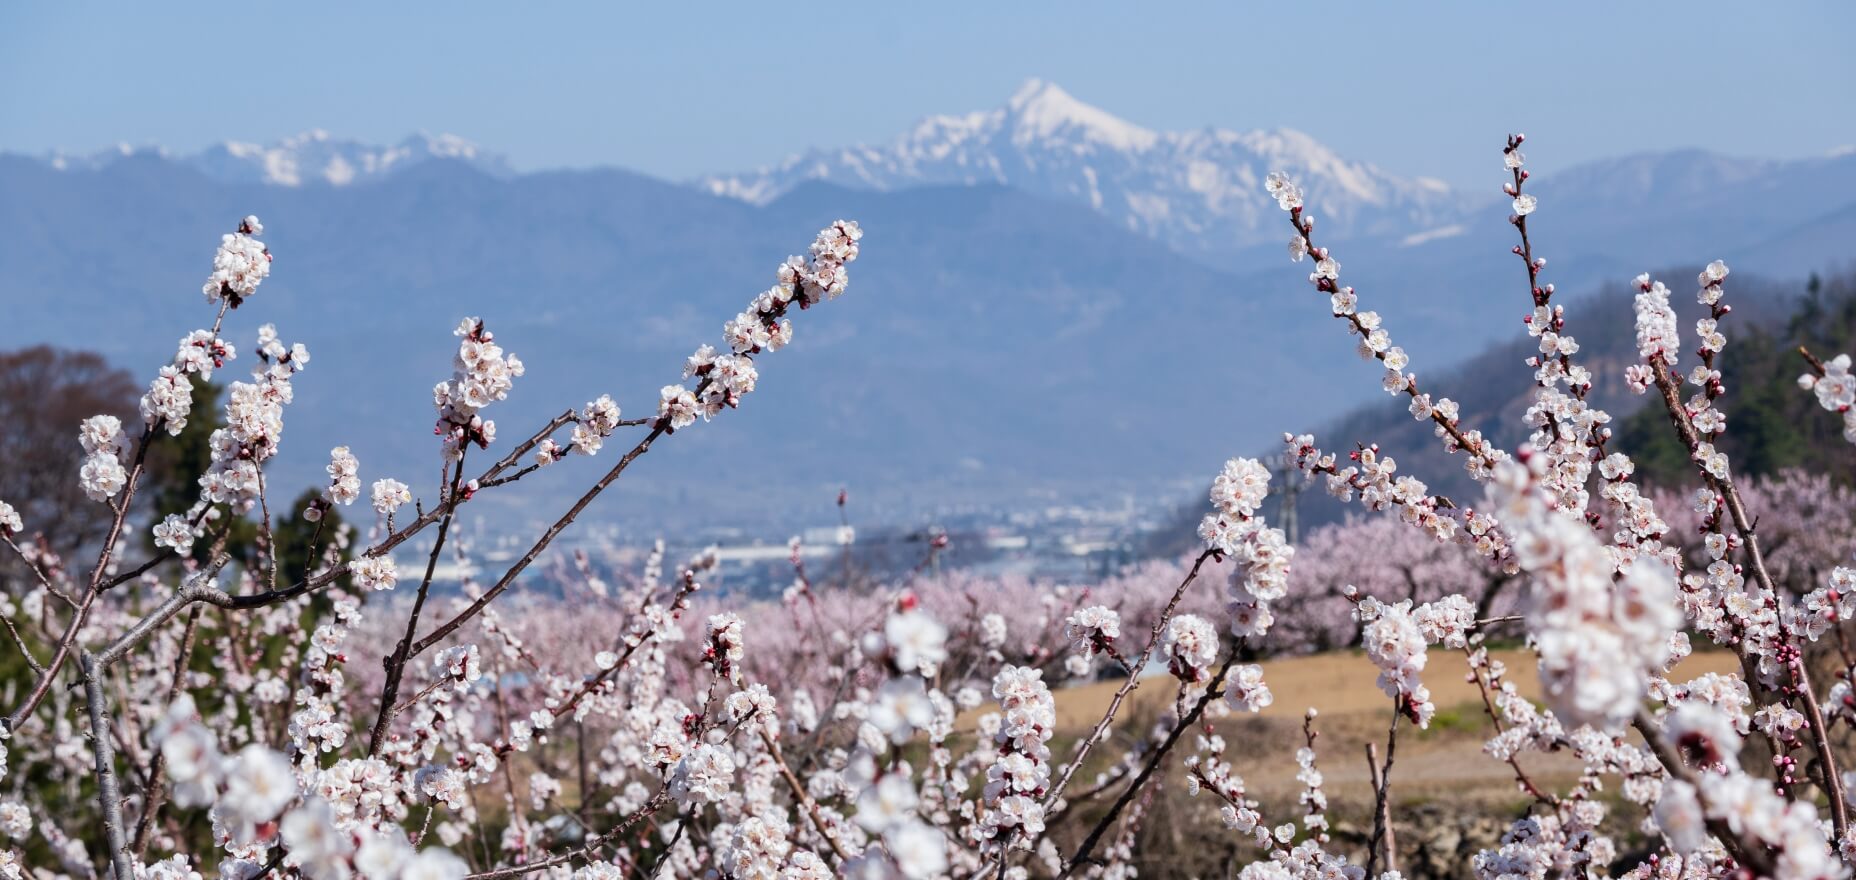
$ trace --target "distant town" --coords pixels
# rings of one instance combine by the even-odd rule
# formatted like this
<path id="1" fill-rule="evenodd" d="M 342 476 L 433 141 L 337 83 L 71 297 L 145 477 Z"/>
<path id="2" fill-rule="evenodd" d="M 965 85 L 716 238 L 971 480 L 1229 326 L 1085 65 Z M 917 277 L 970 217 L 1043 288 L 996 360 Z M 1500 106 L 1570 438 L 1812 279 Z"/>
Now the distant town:
<path id="1" fill-rule="evenodd" d="M 1170 493 L 1142 504 L 1131 494 L 1110 502 L 1057 504 L 1011 512 L 979 508 L 947 510 L 916 524 L 859 523 L 851 516 L 815 522 L 798 530 L 776 531 L 772 527 L 720 526 L 656 535 L 633 523 L 591 523 L 564 536 L 536 567 L 536 577 L 560 588 L 582 574 L 570 561 L 583 553 L 587 569 L 602 578 L 623 582 L 640 574 L 656 540 L 664 540 L 667 571 L 700 554 L 713 551 L 719 564 L 708 580 L 712 588 L 758 597 L 776 596 L 795 581 L 795 557 L 815 584 L 894 582 L 916 575 L 956 570 L 983 576 L 1012 575 L 1055 582 L 1094 582 L 1148 556 L 1153 533 L 1178 516 L 1180 495 Z M 454 584 L 465 578 L 493 577 L 527 548 L 527 530 L 499 530 L 493 535 L 465 529 L 466 562 L 447 560 L 436 573 L 437 582 Z M 424 558 L 423 549 L 401 553 L 403 569 Z"/>

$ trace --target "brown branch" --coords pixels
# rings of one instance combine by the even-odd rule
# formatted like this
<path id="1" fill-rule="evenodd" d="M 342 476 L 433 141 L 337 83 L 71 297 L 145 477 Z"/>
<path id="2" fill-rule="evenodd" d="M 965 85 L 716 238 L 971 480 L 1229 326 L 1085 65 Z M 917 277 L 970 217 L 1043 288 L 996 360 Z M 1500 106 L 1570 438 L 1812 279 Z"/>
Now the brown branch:
<path id="1" fill-rule="evenodd" d="M 1371 784 L 1375 793 L 1374 826 L 1368 848 L 1366 874 L 1368 878 L 1379 876 L 1376 868 L 1383 843 L 1387 872 L 1397 872 L 1396 847 L 1389 806 L 1390 776 L 1396 749 L 1396 735 L 1400 718 L 1403 714 L 1403 696 L 1395 696 L 1391 721 L 1388 730 L 1386 756 L 1383 765 L 1378 764 L 1375 744 L 1368 742 L 1365 747 Z"/>
<path id="2" fill-rule="evenodd" d="M 1710 834 L 1720 841 L 1734 860 L 1742 866 L 1753 870 L 1759 877 L 1774 877 L 1775 866 L 1771 855 L 1759 840 L 1738 836 L 1724 820 L 1708 817 L 1705 822 Z M 1697 797 L 1701 796 L 1700 780 L 1696 773 L 1686 765 L 1668 741 L 1664 739 L 1654 720 L 1645 711 L 1640 711 L 1633 721 L 1633 727 L 1638 731 L 1668 774 L 1695 787 Z"/>
<path id="3" fill-rule="evenodd" d="M 46 665 L 24 703 L 7 718 L 5 727 L 9 731 L 16 731 L 25 718 L 29 717 L 45 697 L 62 666 L 74 651 L 77 638 L 87 620 L 89 611 L 100 594 L 104 576 L 121 535 L 142 475 L 151 439 L 160 422 L 145 427 L 137 443 L 132 467 L 126 479 L 122 499 L 93 569 L 88 589 L 78 606 L 50 661 Z"/>
<path id="4" fill-rule="evenodd" d="M 804 808 L 802 814 L 809 817 L 822 838 L 826 841 L 841 864 L 850 858 L 820 814 L 818 805 L 810 796 L 802 783 L 789 767 L 782 754 L 777 740 L 763 728 L 759 730 L 760 738 L 774 760 L 777 768 L 798 802 Z"/>
<path id="5" fill-rule="evenodd" d="M 143 788 L 145 804 L 133 838 L 133 847 L 138 858 L 145 853 L 154 819 L 162 808 L 166 797 L 165 776 L 165 754 L 156 748 Z M 165 703 L 171 705 L 178 697 L 194 645 L 198 621 L 202 608 L 196 604 L 190 611 L 178 651 Z"/>
<path id="6" fill-rule="evenodd" d="M 0 620 L 11 635 L 19 650 L 29 666 L 34 672 L 40 675 L 45 675 L 47 670 L 36 658 L 19 632 L 11 618 L 0 616 Z"/>
<path id="7" fill-rule="evenodd" d="M 1491 444 L 1485 439 L 1475 444 L 1462 432 L 1459 423 L 1433 408 L 1429 417 L 1458 447 L 1473 457 L 1484 459 L 1491 468 L 1495 463 L 1490 453 Z M 1304 221 L 1301 207 L 1296 207 L 1290 213 L 1290 223 L 1305 245 L 1310 259 L 1319 261 L 1323 249 L 1317 247 L 1312 237 L 1313 221 Z M 1352 313 L 1333 316 L 1348 322 L 1350 326 L 1364 341 L 1372 332 L 1359 317 L 1356 308 Z M 1339 284 L 1333 279 L 1322 277 L 1316 283 L 1317 290 L 1331 295 L 1340 292 Z M 1421 394 L 1417 383 L 1414 379 L 1405 383 L 1404 392 L 1409 398 L 1416 398 Z M 1372 352 L 1375 359 L 1385 361 L 1386 352 Z"/>
<path id="8" fill-rule="evenodd" d="M 650 434 L 629 452 L 536 541 L 532 547 L 488 590 L 465 609 L 412 646 L 411 653 L 416 656 L 446 638 L 474 617 L 511 585 L 514 581 L 562 531 L 572 524 L 580 513 L 624 472 L 631 463 L 650 449 L 652 443 L 670 429 L 661 420 Z"/>
<path id="9" fill-rule="evenodd" d="M 385 742 L 386 732 L 402 709 L 396 703 L 423 607 L 428 597 L 438 561 L 454 518 L 454 513 L 448 509 L 441 520 L 407 621 L 405 631 L 392 653 L 382 660 L 386 676 L 382 692 L 379 711 L 370 735 L 368 757 L 374 757 Z M 454 465 L 447 462 L 447 471 L 452 475 L 445 498 L 456 497 L 459 491 L 468 445 L 460 445 L 458 458 Z"/>
<path id="10" fill-rule="evenodd" d="M 1848 819 L 1844 788 L 1828 736 L 1828 731 L 1800 651 L 1800 659 L 1786 664 L 1794 685 L 1799 691 L 1832 817 L 1836 840 L 1847 837 Z M 1782 598 L 1767 569 L 1753 521 L 1749 517 L 1732 477 L 1717 477 L 1697 462 L 1697 470 L 1705 482 L 1719 496 L 1742 543 L 1756 583 L 1775 601 L 1782 604 Z M 1680 396 L 1679 385 L 1661 354 L 1648 359 L 1654 379 L 1672 423 L 1692 456 L 1702 441 Z"/>
<path id="11" fill-rule="evenodd" d="M 1160 642 L 1162 633 L 1175 610 L 1190 586 L 1197 578 L 1204 563 L 1218 554 L 1215 549 L 1207 549 L 1200 554 L 1186 576 L 1175 590 L 1153 625 L 1148 644 L 1133 663 L 1124 663 L 1128 670 L 1127 678 L 1111 699 L 1104 715 L 1070 760 L 1063 774 L 1043 801 L 1047 810 L 1056 802 L 1095 744 L 1103 739 L 1126 698 L 1138 687 L 1141 673 Z"/>
<path id="12" fill-rule="evenodd" d="M 125 833 L 122 806 L 123 799 L 116 770 L 111 731 L 112 726 L 101 681 L 104 668 L 93 655 L 85 654 L 80 659 L 80 671 L 85 688 L 94 763 L 98 784 L 98 797 L 104 834 L 116 878 L 134 877 L 134 861 L 129 849 L 130 843 Z"/>
<path id="13" fill-rule="evenodd" d="M 1209 704 L 1220 696 L 1225 678 L 1240 654 L 1234 646 L 1203 694 L 1187 715 L 1179 720 L 1133 781 L 1091 831 L 1058 876 L 1057 880 L 1069 877 L 1081 866 L 1091 862 L 1091 852 L 1119 815 L 1138 793 L 1185 731 L 1198 721 Z"/>

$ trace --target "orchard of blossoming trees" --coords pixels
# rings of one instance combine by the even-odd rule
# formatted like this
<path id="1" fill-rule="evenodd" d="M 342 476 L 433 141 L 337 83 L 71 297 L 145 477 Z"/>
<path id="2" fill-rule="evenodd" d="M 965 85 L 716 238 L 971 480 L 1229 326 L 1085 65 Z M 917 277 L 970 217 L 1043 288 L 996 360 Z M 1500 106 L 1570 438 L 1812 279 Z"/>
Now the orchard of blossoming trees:
<path id="1" fill-rule="evenodd" d="M 578 557 L 572 602 L 538 602 L 514 587 L 561 533 L 650 448 L 744 403 L 765 357 L 793 341 L 796 314 L 842 294 L 863 233 L 854 222 L 833 223 L 687 363 L 645 417 L 626 419 L 611 395 L 515 432 L 497 430 L 495 404 L 522 390 L 523 363 L 481 318 L 462 319 L 451 374 L 434 387 L 436 484 L 373 475 L 345 446 L 330 451 L 326 491 L 295 512 L 312 523 L 367 497 L 374 525 L 316 532 L 306 575 L 280 574 L 265 475 L 310 353 L 267 324 L 252 329 L 251 380 L 233 383 L 191 508 L 145 523 L 133 514 L 151 442 L 194 419 L 191 385 L 241 356 L 227 319 L 261 311 L 272 260 L 254 216 L 223 238 L 204 289 L 214 320 L 186 337 L 148 385 L 137 424 L 99 415 L 75 426 L 83 464 L 69 479 L 108 513 L 109 530 L 80 561 L 52 553 L 12 504 L 0 503 L 0 534 L 29 577 L 0 600 L 9 660 L 0 784 L 0 878 L 514 878 L 1133 877 L 1153 791 L 1176 780 L 1248 855 L 1227 870 L 1249 880 L 1397 878 L 1397 739 L 1433 722 L 1432 676 L 1467 677 L 1481 693 L 1492 735 L 1483 750 L 1527 801 L 1502 836 L 1461 868 L 1476 877 L 1843 878 L 1856 856 L 1844 770 L 1856 672 L 1843 621 L 1856 610 L 1848 490 L 1803 474 L 1751 485 L 1718 450 L 1729 313 L 1726 265 L 1712 262 L 1696 283 L 1711 318 L 1679 327 L 1663 280 L 1636 279 L 1637 360 L 1625 371 L 1688 449 L 1699 491 L 1680 495 L 1641 489 L 1602 412 L 1587 402 L 1593 379 L 1531 235 L 1538 202 L 1515 135 L 1503 151 L 1535 386 L 1528 442 L 1506 450 L 1464 426 L 1447 390 L 1423 384 L 1365 293 L 1347 285 L 1295 183 L 1278 173 L 1266 182 L 1289 222 L 1289 253 L 1395 394 L 1486 489 L 1482 499 L 1446 500 L 1364 439 L 1285 435 L 1285 459 L 1363 514 L 1292 547 L 1259 513 L 1272 476 L 1259 460 L 1235 458 L 1214 479 L 1196 556 L 1146 564 L 1088 589 L 942 575 L 856 593 L 809 579 L 795 544 L 795 582 L 779 604 L 748 605 L 703 593 L 713 558 L 673 564 L 659 549 L 637 575 L 613 584 Z M 1357 644 L 1377 670 L 1387 727 L 1371 778 L 1370 836 L 1352 851 L 1330 833 L 1312 711 L 1292 744 L 1301 807 L 1273 813 L 1233 771 L 1232 758 L 1253 749 L 1218 722 L 1274 703 L 1260 654 Z M 544 468 L 589 467 L 590 483 L 506 570 L 449 598 L 432 589 L 443 556 L 468 552 L 452 528 L 473 500 Z M 1856 434 L 1849 357 L 1805 354 L 1802 386 Z M 1113 696 L 1080 737 L 1058 737 L 1056 683 L 1106 678 Z M 1485 643 L 1503 627 L 1537 656 L 1544 704 L 1527 700 Z M 1741 676 L 1669 677 L 1700 640 L 1737 655 Z M 1533 778 L 1520 758 L 1536 751 L 1571 756 L 1583 769 L 1568 787 Z M 254 517 L 260 533 L 254 562 L 234 565 L 226 547 L 231 524 Z M 1143 687 L 1172 695 L 1160 717 L 1135 720 L 1133 695 Z"/>

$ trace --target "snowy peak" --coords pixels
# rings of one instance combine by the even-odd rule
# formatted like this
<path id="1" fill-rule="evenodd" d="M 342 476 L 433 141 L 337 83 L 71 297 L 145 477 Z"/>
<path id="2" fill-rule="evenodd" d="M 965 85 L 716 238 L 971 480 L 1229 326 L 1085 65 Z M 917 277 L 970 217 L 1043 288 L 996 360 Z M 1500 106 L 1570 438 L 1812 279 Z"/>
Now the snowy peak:
<path id="1" fill-rule="evenodd" d="M 54 152 L 41 157 L 47 164 L 56 170 L 96 170 L 127 158 L 139 156 L 148 156 L 163 159 L 171 159 L 169 152 L 163 148 L 152 146 L 135 146 L 125 142 L 119 142 L 111 147 L 85 154 L 73 154 L 62 152 Z"/>
<path id="2" fill-rule="evenodd" d="M 1132 230 L 1149 235 L 1185 253 L 1221 261 L 1246 247 L 1285 238 L 1274 203 L 1261 189 L 1267 172 L 1281 169 L 1294 175 L 1321 210 L 1323 222 L 1334 238 L 1435 228 L 1461 210 L 1466 201 L 1437 180 L 1398 178 L 1368 164 L 1348 161 L 1305 133 L 1289 130 L 1239 132 L 1210 127 L 1186 132 L 1156 132 L 1076 98 L 1054 83 L 1032 78 L 994 110 L 928 117 L 886 145 L 814 150 L 750 173 L 706 177 L 695 184 L 712 193 L 765 205 L 807 180 L 827 180 L 854 187 L 885 191 L 927 185 L 1003 184 L 1050 198 L 1083 204 Z"/>
<path id="3" fill-rule="evenodd" d="M 1078 138 L 1120 150 L 1137 151 L 1151 148 L 1159 138 L 1155 133 L 1076 99 L 1056 84 L 1033 78 L 1022 85 L 999 113 L 1011 132 L 1013 143 L 1024 144 L 1060 138 Z"/>
<path id="4" fill-rule="evenodd" d="M 418 133 L 392 146 L 376 146 L 357 141 L 333 138 L 326 130 L 314 129 L 268 145 L 245 142 L 228 142 L 212 147 L 192 159 L 194 164 L 213 177 L 291 187 L 315 184 L 341 186 L 381 177 L 423 161 L 442 158 L 461 161 L 500 176 L 510 172 L 504 158 L 484 152 L 476 144 L 455 135 Z"/>
<path id="5" fill-rule="evenodd" d="M 347 139 L 340 139 L 321 129 L 312 129 L 269 144 L 239 141 L 222 142 L 190 156 L 174 156 L 158 148 L 135 149 L 125 144 L 87 155 L 54 154 L 46 160 L 57 169 L 96 170 L 133 155 L 152 153 L 196 169 L 211 178 L 227 182 L 252 183 L 290 187 L 313 186 L 344 186 L 380 179 L 392 173 L 431 159 L 459 160 L 493 176 L 507 176 L 513 173 L 504 157 L 483 151 L 478 145 L 456 135 L 419 133 L 388 147 Z"/>

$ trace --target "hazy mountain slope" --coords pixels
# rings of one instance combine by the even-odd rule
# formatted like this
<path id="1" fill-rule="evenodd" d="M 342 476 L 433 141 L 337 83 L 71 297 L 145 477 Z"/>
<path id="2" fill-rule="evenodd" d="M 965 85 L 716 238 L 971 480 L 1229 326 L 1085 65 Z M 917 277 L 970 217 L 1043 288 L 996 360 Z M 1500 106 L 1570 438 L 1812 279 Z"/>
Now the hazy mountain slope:
<path id="1" fill-rule="evenodd" d="M 1143 226 L 1064 187 L 1113 166 L 1129 199 L 1178 184 L 1187 145 L 1229 141 L 1228 160 L 1256 171 L 1302 161 L 1321 240 L 1334 244 L 1344 275 L 1430 377 L 1515 332 L 1526 295 L 1504 203 L 1471 201 L 1437 227 L 1405 182 L 1335 158 L 1304 138 L 1148 133 L 1040 85 L 999 110 L 923 129 L 960 139 L 963 161 L 914 141 L 894 168 L 865 156 L 844 189 L 799 166 L 728 198 L 616 169 L 508 175 L 499 160 L 436 141 L 342 184 L 299 173 L 294 186 L 263 172 L 287 158 L 301 171 L 325 156 L 381 157 L 397 151 L 313 135 L 258 149 L 229 168 L 149 150 L 78 163 L 0 156 L 0 348 L 43 341 L 101 350 L 144 376 L 170 355 L 174 339 L 206 320 L 197 288 L 217 236 L 248 211 L 262 215 L 279 262 L 272 282 L 233 322 L 232 339 L 246 345 L 258 322 L 271 321 L 316 352 L 285 463 L 303 481 L 319 479 L 323 449 L 354 444 L 368 468 L 413 477 L 432 466 L 405 438 L 427 436 L 430 385 L 448 374 L 456 318 L 481 314 L 532 367 L 504 421 L 506 430 L 609 391 L 632 411 L 646 410 L 686 354 L 768 283 L 768 268 L 837 216 L 860 218 L 872 235 L 850 296 L 800 323 L 800 344 L 764 363 L 767 379 L 747 409 L 668 444 L 636 477 L 634 510 L 741 510 L 743 486 L 776 499 L 810 498 L 848 481 L 872 504 L 991 503 L 1194 487 L 1223 457 L 1324 419 L 1376 394 L 1377 377 L 1283 251 L 1284 216 L 1229 163 L 1220 174 L 1219 217 L 1262 242 L 1193 257 L 1168 225 Z M 1792 277 L 1847 261 L 1856 190 L 1856 156 L 1772 163 L 1684 151 L 1593 163 L 1536 179 L 1535 243 L 1562 291 L 1592 290 L 1650 268 L 1726 256 L 1740 273 Z M 1004 177 L 959 171 L 982 160 Z"/>
<path id="2" fill-rule="evenodd" d="M 346 442 L 360 455 L 365 473 L 417 480 L 435 467 L 418 451 L 430 443 L 430 385 L 448 375 L 458 317 L 482 315 L 530 368 L 499 416 L 507 431 L 609 391 L 632 413 L 651 409 L 657 387 L 677 379 L 681 359 L 770 281 L 772 265 L 836 216 L 858 217 L 869 231 L 850 295 L 800 319 L 796 345 L 763 360 L 763 383 L 745 408 L 665 444 L 628 495 L 649 506 L 686 499 L 695 510 L 739 509 L 747 493 L 779 502 L 849 481 L 873 504 L 1002 497 L 1033 489 L 1087 492 L 1154 482 L 1207 466 L 1310 404 L 1278 377 L 1300 371 L 1313 383 L 1326 374 L 1288 358 L 1299 322 L 1325 322 L 1302 302 L 1244 295 L 1236 278 L 1199 266 L 1090 214 L 1003 188 L 922 189 L 884 195 L 809 185 L 761 208 L 620 172 L 570 172 L 495 180 L 456 163 L 429 162 L 366 187 L 290 188 L 222 183 L 157 157 L 135 157 L 97 171 L 53 171 L 33 162 L 0 162 L 0 286 L 10 315 L 0 346 L 42 341 L 101 349 L 142 376 L 171 355 L 175 339 L 211 318 L 198 289 L 217 235 L 248 210 L 263 216 L 277 261 L 271 281 L 230 320 L 228 337 L 246 347 L 259 322 L 275 322 L 286 339 L 308 343 L 314 357 L 288 421 L 283 466 L 296 483 L 318 480 L 328 447 Z"/>
<path id="3" fill-rule="evenodd" d="M 1463 455 L 1447 453 L 1435 436 L 1433 422 L 1412 419 L 1404 395 L 1394 399 L 1382 395 L 1341 414 L 1308 419 L 1284 427 L 1289 433 L 1313 432 L 1320 447 L 1343 455 L 1361 444 L 1375 444 L 1398 462 L 1398 471 L 1424 480 L 1431 491 L 1467 505 L 1481 503 L 1485 489 L 1466 474 Z M 1535 396 L 1531 370 L 1524 362 L 1538 350 L 1517 319 L 1511 336 L 1454 365 L 1419 376 L 1429 393 L 1458 401 L 1464 429 L 1480 430 L 1503 449 L 1516 450 L 1533 433 L 1523 419 Z M 1609 283 L 1582 296 L 1559 295 L 1567 313 L 1567 330 L 1582 346 L 1574 361 L 1593 372 L 1592 404 L 1610 413 L 1617 428 L 1644 405 L 1661 406 L 1654 396 L 1633 394 L 1623 382 L 1624 368 L 1637 361 L 1632 286 Z M 1737 338 L 1744 341 L 1753 328 L 1770 331 L 1783 326 L 1802 296 L 1803 282 L 1783 282 L 1736 270 L 1727 283 L 1727 301 L 1735 308 L 1724 326 L 1730 342 L 1723 357 L 1734 358 Z M 1355 502 L 1343 503 L 1326 495 L 1324 480 L 1308 485 L 1298 505 L 1304 530 L 1352 515 L 1371 515 Z M 1176 518 L 1153 537 L 1151 551 L 1166 554 L 1182 552 L 1192 543 L 1195 523 L 1208 506 L 1197 491 L 1183 502 Z M 1694 320 L 1707 314 L 1691 294 L 1697 267 L 1679 267 L 1651 273 L 1669 285 L 1684 334 L 1691 334 Z M 1246 454 L 1275 457 L 1282 449 L 1278 441 L 1250 449 Z M 1723 405 L 1732 413 L 1733 388 Z M 1272 499 L 1266 515 L 1280 516 Z M 1622 444 L 1616 448 L 1632 454 L 1641 451 Z"/>

